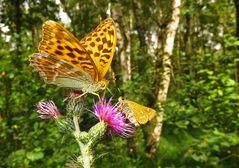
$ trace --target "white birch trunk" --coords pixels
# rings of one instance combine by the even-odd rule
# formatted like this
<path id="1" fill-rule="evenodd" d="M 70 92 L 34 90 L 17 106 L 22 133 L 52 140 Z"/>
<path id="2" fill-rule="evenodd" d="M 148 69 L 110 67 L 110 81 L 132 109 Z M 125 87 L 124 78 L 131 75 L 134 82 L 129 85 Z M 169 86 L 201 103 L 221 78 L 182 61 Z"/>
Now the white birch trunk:
<path id="1" fill-rule="evenodd" d="M 150 153 L 154 155 L 156 152 L 162 129 L 162 123 L 164 111 L 164 109 L 162 105 L 166 100 L 169 86 L 170 82 L 170 78 L 172 70 L 171 59 L 172 53 L 173 51 L 174 41 L 176 33 L 179 23 L 179 18 L 180 10 L 181 0 L 173 0 L 172 3 L 172 12 L 171 19 L 168 25 L 167 26 L 165 42 L 162 47 L 162 55 L 159 56 L 162 57 L 162 65 L 163 67 L 162 80 L 160 83 L 157 95 L 157 103 L 160 108 L 160 111 L 156 118 L 157 123 L 156 124 L 150 138 Z"/>

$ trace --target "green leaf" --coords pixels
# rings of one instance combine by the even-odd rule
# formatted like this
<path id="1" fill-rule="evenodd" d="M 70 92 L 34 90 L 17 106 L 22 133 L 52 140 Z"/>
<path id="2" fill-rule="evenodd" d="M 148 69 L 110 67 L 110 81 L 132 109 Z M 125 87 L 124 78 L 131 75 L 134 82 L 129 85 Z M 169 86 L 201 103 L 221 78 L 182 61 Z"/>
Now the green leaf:
<path id="1" fill-rule="evenodd" d="M 41 159 L 44 157 L 44 153 L 43 153 L 41 148 L 37 148 L 32 151 L 28 152 L 27 153 L 26 155 L 29 160 L 34 161 Z"/>

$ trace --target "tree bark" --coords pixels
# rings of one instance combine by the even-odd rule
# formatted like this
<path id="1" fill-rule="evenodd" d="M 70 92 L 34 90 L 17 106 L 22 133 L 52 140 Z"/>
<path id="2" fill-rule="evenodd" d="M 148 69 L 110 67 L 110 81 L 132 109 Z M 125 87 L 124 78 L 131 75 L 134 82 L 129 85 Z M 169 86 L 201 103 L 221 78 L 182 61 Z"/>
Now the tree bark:
<path id="1" fill-rule="evenodd" d="M 191 17 L 189 13 L 188 12 L 185 16 L 186 21 L 186 25 L 185 26 L 186 30 L 184 38 L 185 52 L 186 56 L 190 56 L 192 50 L 191 45 L 191 41 L 190 36 L 191 38 L 191 26 L 192 28 L 191 23 Z"/>
<path id="2" fill-rule="evenodd" d="M 142 51 L 145 51 L 146 44 L 145 35 L 145 29 L 143 25 L 143 22 L 141 18 L 142 12 L 143 14 L 141 7 L 140 9 L 140 5 L 139 1 L 135 0 L 132 0 L 133 10 L 134 17 L 135 19 L 135 23 L 136 29 L 138 33 L 138 37 L 140 42 L 140 48 L 144 50 Z"/>
<path id="3" fill-rule="evenodd" d="M 239 0 L 234 0 L 236 11 L 236 37 L 239 38 Z"/>
<path id="4" fill-rule="evenodd" d="M 20 19 L 21 15 L 20 8 L 20 1 L 19 0 L 15 0 L 15 6 L 16 14 L 15 18 L 16 32 L 17 33 L 19 34 L 20 33 L 20 29 L 21 25 L 19 24 L 21 24 Z"/>
<path id="5" fill-rule="evenodd" d="M 125 23 L 121 22 L 118 24 L 122 24 L 120 26 L 121 31 L 120 35 L 122 40 L 119 41 L 120 59 L 122 69 L 122 73 L 123 79 L 122 77 L 123 82 L 127 82 L 127 81 L 131 80 L 131 39 L 130 30 L 130 26 L 122 25 Z M 131 18 L 130 19 L 131 21 Z"/>
<path id="6" fill-rule="evenodd" d="M 17 35 L 16 40 L 16 55 L 19 56 L 21 55 L 21 38 L 20 34 L 21 30 L 21 15 L 20 0 L 15 0 L 14 2 L 16 14 L 15 12 L 15 27 Z M 15 61 L 16 66 L 19 67 L 20 67 L 19 62 L 20 61 Z"/>
<path id="7" fill-rule="evenodd" d="M 130 14 L 129 19 L 129 21 L 126 21 L 123 16 L 122 6 L 121 6 L 120 2 L 117 3 L 119 4 L 115 6 L 112 12 L 113 18 L 116 22 L 117 32 L 118 50 L 119 48 L 118 53 L 120 57 L 121 68 L 122 72 L 122 81 L 125 82 L 131 80 L 131 32 L 132 28 L 131 24 L 132 20 L 132 16 Z"/>
<path id="8" fill-rule="evenodd" d="M 239 38 L 239 0 L 234 0 L 234 2 L 236 10 L 236 15 L 235 13 L 236 17 L 236 36 L 238 40 Z M 235 66 L 235 80 L 238 81 L 239 77 L 239 67 L 238 62 Z M 239 47 L 236 48 L 239 49 Z M 238 58 L 238 55 L 237 56 Z"/>
<path id="9" fill-rule="evenodd" d="M 150 152 L 152 156 L 154 156 L 156 152 L 162 129 L 162 123 L 164 111 L 164 109 L 162 105 L 166 100 L 169 86 L 170 82 L 170 78 L 172 70 L 171 66 L 171 58 L 170 58 L 172 54 L 176 32 L 179 24 L 179 18 L 180 10 L 181 0 L 173 0 L 172 3 L 172 11 L 171 18 L 167 26 L 166 31 L 165 40 L 162 47 L 162 55 L 159 56 L 162 57 L 162 62 L 163 70 L 162 75 L 162 79 L 158 87 L 159 87 L 157 94 L 157 98 L 156 102 L 160 108 L 160 112 L 159 113 L 156 117 L 156 121 L 157 121 L 155 125 L 149 141 L 150 143 Z"/>

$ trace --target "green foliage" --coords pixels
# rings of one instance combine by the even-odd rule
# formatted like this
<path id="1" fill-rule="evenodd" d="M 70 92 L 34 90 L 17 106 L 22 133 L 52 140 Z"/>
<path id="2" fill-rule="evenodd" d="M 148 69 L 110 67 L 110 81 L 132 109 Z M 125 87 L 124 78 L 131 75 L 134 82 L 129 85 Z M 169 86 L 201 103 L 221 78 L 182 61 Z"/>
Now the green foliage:
<path id="1" fill-rule="evenodd" d="M 176 89 L 172 87 L 171 91 L 173 94 L 168 100 L 165 107 L 166 110 L 165 123 L 164 127 L 166 139 L 162 141 L 160 146 L 164 146 L 164 143 L 168 143 L 174 147 L 172 152 L 174 154 L 161 160 L 168 166 L 174 165 L 181 166 L 186 164 L 200 167 L 205 166 L 210 167 L 215 166 L 226 167 L 230 164 L 230 167 L 236 167 L 238 164 L 238 146 L 239 148 L 238 133 L 238 119 L 239 113 L 238 109 L 239 103 L 238 84 L 234 79 L 235 70 L 234 72 L 235 63 L 233 53 L 236 51 L 232 50 L 223 55 L 223 58 L 218 52 L 211 53 L 207 53 L 203 56 L 197 55 L 190 59 L 195 59 L 194 64 L 194 73 L 187 74 L 175 78 L 175 84 L 183 81 L 183 87 Z M 181 156 L 180 162 L 177 160 L 168 164 L 167 159 L 171 158 L 175 159 L 175 154 L 179 154 L 177 157 Z M 174 138 L 180 138 L 180 140 L 175 143 L 170 141 L 172 134 Z M 231 40 L 231 43 L 226 46 L 237 45 L 237 42 Z M 232 38 L 226 39 L 224 40 L 227 41 Z M 160 155 L 163 151 L 159 152 Z"/>
<path id="2" fill-rule="evenodd" d="M 98 168 L 125 167 L 129 168 L 158 167 L 216 167 L 229 168 L 238 167 L 239 163 L 239 91 L 238 81 L 239 67 L 238 50 L 239 42 L 235 35 L 235 11 L 233 1 L 199 1 L 185 0 L 181 11 L 181 19 L 172 60 L 173 73 L 167 101 L 164 106 L 165 110 L 163 130 L 156 158 L 151 159 L 147 151 L 147 135 L 144 128 L 138 128 L 135 138 L 129 140 L 113 136 L 106 136 L 96 148 L 96 159 L 94 167 Z M 35 111 L 35 105 L 38 101 L 52 99 L 62 110 L 64 97 L 67 91 L 45 84 L 29 64 L 28 57 L 32 53 L 36 52 L 40 34 L 40 26 L 46 19 L 59 20 L 60 6 L 67 13 L 71 20 L 70 29 L 79 37 L 90 31 L 101 19 L 107 17 L 106 12 L 109 6 L 109 1 L 79 1 L 73 0 L 67 1 L 61 0 L 61 4 L 56 4 L 54 0 L 30 1 L 19 0 L 21 16 L 16 15 L 16 2 L 4 0 L 0 4 L 0 89 L 0 167 L 64 167 L 67 161 L 74 159 L 74 155 L 79 154 L 78 147 L 70 135 L 60 132 L 52 121 L 43 121 L 39 119 Z M 131 36 L 131 42 L 132 80 L 124 84 L 120 78 L 121 69 L 116 69 L 117 78 L 116 85 L 110 85 L 113 92 L 140 103 L 144 105 L 155 106 L 155 84 L 159 77 L 155 76 L 157 68 L 155 64 L 155 56 L 147 53 L 144 49 L 140 48 L 140 43 L 136 31 L 137 27 L 133 25 Z M 148 41 L 153 30 L 163 29 L 171 10 L 169 1 L 152 2 L 140 0 L 142 26 L 146 32 L 145 36 Z M 133 12 L 132 1 L 113 1 L 112 7 L 123 8 L 124 19 L 130 22 L 128 18 Z M 87 130 L 96 120 L 89 114 L 85 114 L 82 122 L 83 128 Z M 2 29 L 5 25 L 10 30 L 3 33 Z M 15 21 L 20 18 L 20 25 Z M 114 61 L 119 59 L 117 54 Z M 136 23 L 134 17 L 132 24 Z"/>
<path id="3" fill-rule="evenodd" d="M 105 141 L 103 143 L 98 145 L 96 151 L 96 153 L 102 153 L 98 157 L 96 161 L 95 166 L 96 168 L 107 167 L 105 168 L 117 167 L 138 168 L 150 167 L 154 167 L 156 165 L 155 164 L 149 156 L 145 152 L 145 142 L 143 134 L 144 133 L 140 130 L 139 129 L 134 139 L 129 140 L 120 138 L 118 137 L 107 137 L 103 140 L 101 141 Z"/>

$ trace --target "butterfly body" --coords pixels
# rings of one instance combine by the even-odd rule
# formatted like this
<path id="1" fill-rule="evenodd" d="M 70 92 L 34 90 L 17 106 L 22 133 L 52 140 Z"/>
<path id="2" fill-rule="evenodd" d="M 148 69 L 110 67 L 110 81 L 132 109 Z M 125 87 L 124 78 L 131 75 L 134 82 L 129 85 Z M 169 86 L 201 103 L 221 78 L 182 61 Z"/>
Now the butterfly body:
<path id="1" fill-rule="evenodd" d="M 56 82 L 55 84 L 60 87 L 64 87 L 73 89 L 74 90 L 78 90 L 83 92 L 84 93 L 91 93 L 93 94 L 100 90 L 104 90 L 107 86 L 108 85 L 108 81 L 106 80 L 102 80 L 97 82 L 86 79 L 82 79 L 82 77 L 80 80 L 76 78 L 71 78 L 71 79 L 62 77 L 64 78 L 59 77 Z"/>
<path id="2" fill-rule="evenodd" d="M 124 100 L 120 99 L 119 102 L 120 102 L 122 107 L 122 111 L 127 115 L 129 120 L 135 125 L 137 126 L 140 125 L 145 124 L 152 119 L 156 115 L 156 111 L 153 109 L 139 104 L 133 101 L 128 100 Z"/>
<path id="3" fill-rule="evenodd" d="M 109 68 L 115 51 L 116 43 L 116 32 L 113 20 L 109 18 L 101 22 L 99 26 L 93 31 L 84 37 L 82 40 L 78 41 L 73 34 L 68 31 L 58 23 L 53 21 L 46 21 L 43 25 L 43 32 L 42 39 L 38 48 L 40 53 L 36 53 L 30 56 L 30 62 L 40 74 L 46 83 L 81 91 L 85 93 L 91 93 L 96 94 L 98 91 L 106 88 L 109 82 L 104 77 Z"/>

